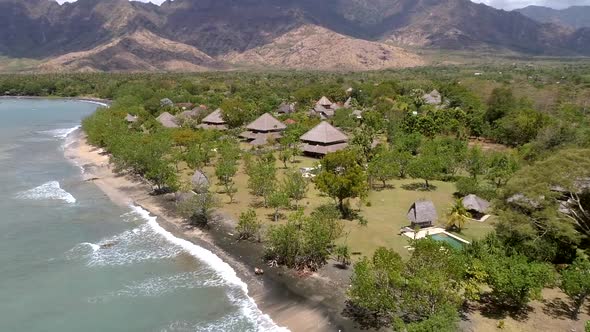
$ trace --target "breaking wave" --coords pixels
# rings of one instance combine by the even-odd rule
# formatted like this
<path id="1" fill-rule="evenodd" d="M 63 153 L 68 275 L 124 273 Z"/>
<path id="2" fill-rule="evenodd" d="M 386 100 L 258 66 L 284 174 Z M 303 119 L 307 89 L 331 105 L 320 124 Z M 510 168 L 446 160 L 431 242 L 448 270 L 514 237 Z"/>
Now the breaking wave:
<path id="1" fill-rule="evenodd" d="M 71 204 L 77 203 L 75 197 L 60 187 L 60 183 L 57 181 L 51 181 L 46 183 L 32 189 L 19 193 L 16 197 L 20 199 L 41 200 L 61 200 Z"/>
<path id="2" fill-rule="evenodd" d="M 39 133 L 52 136 L 52 137 L 60 139 L 64 139 L 77 130 L 81 128 L 81 125 L 80 125 L 70 128 L 66 128 L 58 129 L 43 131 L 39 132 Z"/>

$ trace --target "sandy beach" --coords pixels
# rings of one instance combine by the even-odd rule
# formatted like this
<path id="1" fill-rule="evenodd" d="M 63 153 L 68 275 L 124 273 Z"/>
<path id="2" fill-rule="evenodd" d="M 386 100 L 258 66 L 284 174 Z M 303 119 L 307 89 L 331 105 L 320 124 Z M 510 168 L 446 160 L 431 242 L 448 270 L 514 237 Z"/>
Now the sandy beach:
<path id="1" fill-rule="evenodd" d="M 84 169 L 83 181 L 90 181 L 97 185 L 113 202 L 121 206 L 138 205 L 158 217 L 158 223 L 174 235 L 192 242 L 213 252 L 224 261 L 231 265 L 238 275 L 248 286 L 249 296 L 253 298 L 262 312 L 269 315 L 275 323 L 292 331 L 355 331 L 354 324 L 341 315 L 345 299 L 345 288 L 348 275 L 332 271 L 332 266 L 310 276 L 300 277 L 293 271 L 282 268 L 269 268 L 261 259 L 262 245 L 248 242 L 238 242 L 233 235 L 234 221 L 226 217 L 223 211 L 218 211 L 216 219 L 206 231 L 190 226 L 182 219 L 173 214 L 173 195 L 151 196 L 152 187 L 140 178 L 125 175 L 115 174 L 110 164 L 108 155 L 87 143 L 84 133 L 78 131 L 68 137 L 65 152 L 65 157 Z M 254 267 L 264 268 L 264 276 L 255 276 Z"/>

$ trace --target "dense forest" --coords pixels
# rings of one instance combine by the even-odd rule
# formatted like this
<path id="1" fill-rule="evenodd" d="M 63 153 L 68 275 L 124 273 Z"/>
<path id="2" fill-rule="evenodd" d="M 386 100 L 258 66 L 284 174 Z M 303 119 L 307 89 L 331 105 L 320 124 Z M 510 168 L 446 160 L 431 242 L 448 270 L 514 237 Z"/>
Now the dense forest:
<path id="1" fill-rule="evenodd" d="M 415 240 L 409 258 L 384 246 L 354 261 L 347 312 L 365 327 L 391 326 L 404 331 L 454 331 L 467 301 L 487 301 L 506 310 L 521 311 L 547 287 L 559 287 L 570 297 L 572 318 L 579 316 L 590 290 L 590 66 L 561 64 L 552 66 L 444 67 L 346 74 L 298 73 L 107 74 L 43 75 L 0 75 L 0 93 L 9 96 L 88 97 L 113 100 L 110 108 L 101 108 L 82 124 L 90 142 L 108 151 L 117 170 L 142 176 L 153 184 L 156 193 L 198 193 L 178 203 L 178 212 L 196 225 L 206 225 L 214 208 L 220 207 L 220 195 L 187 182 L 178 165 L 193 170 L 211 166 L 223 194 L 231 204 L 237 191 L 246 189 L 274 214 L 271 226 L 263 227 L 255 209 L 242 210 L 236 229 L 240 240 L 263 241 L 266 260 L 295 269 L 317 270 L 333 256 L 345 266 L 351 262 L 350 248 L 342 240 L 344 223 L 372 224 L 359 211 L 371 207 L 365 198 L 371 193 L 387 187 L 388 181 L 407 178 L 420 180 L 420 190 L 437 190 L 432 181 L 455 184 L 457 198 L 473 193 L 492 202 L 497 221 L 493 230 L 460 250 L 433 240 Z M 349 99 L 351 107 L 338 109 L 328 121 L 350 136 L 349 147 L 320 159 L 318 173 L 311 183 L 303 181 L 299 172 L 287 170 L 291 160 L 302 153 L 298 146 L 299 137 L 321 121 L 307 112 L 322 95 L 342 104 Z M 295 104 L 296 113 L 276 116 L 282 121 L 292 119 L 282 137 L 268 146 L 245 150 L 237 139 L 242 127 L 266 112 L 275 113 L 280 104 Z M 178 128 L 165 128 L 155 119 L 164 112 L 176 115 L 182 112 L 179 102 L 205 106 L 208 111 L 193 119 L 181 120 Z M 203 117 L 219 107 L 230 129 L 224 132 L 196 128 Z M 447 214 L 447 227 L 460 233 L 469 214 L 457 203 Z M 298 203 L 309 193 L 310 183 L 322 196 L 332 198 L 334 203 L 310 209 Z M 235 179 L 243 165 L 249 188 L 239 188 Z M 434 89 L 441 93 L 441 102 L 430 102 L 424 97 Z M 126 122 L 126 115 L 136 116 L 138 121 Z M 280 177 L 275 162 L 285 166 Z M 361 110 L 362 118 L 352 115 Z"/>

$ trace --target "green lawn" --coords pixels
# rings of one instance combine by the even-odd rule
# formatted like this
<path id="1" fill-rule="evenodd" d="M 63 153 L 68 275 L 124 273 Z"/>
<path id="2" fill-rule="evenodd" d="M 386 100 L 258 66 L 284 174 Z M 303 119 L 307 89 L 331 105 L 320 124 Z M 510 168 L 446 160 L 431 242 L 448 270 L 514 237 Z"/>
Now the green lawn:
<path id="1" fill-rule="evenodd" d="M 387 189 L 370 192 L 367 201 L 371 204 L 363 204 L 360 208 L 360 214 L 368 220 L 368 226 L 361 226 L 355 221 L 345 221 L 345 235 L 340 241 L 348 244 L 355 258 L 366 255 L 371 255 L 377 248 L 382 246 L 394 249 L 404 257 L 408 256 L 407 246 L 408 238 L 399 234 L 399 230 L 403 227 L 409 225 L 406 215 L 409 208 L 414 201 L 422 199 L 432 200 L 436 207 L 439 218 L 438 226 L 444 227 L 444 215 L 454 200 L 453 195 L 455 188 L 454 183 L 435 181 L 431 181 L 435 189 L 430 191 L 408 190 L 401 186 L 422 183 L 419 179 L 390 180 Z M 273 224 L 272 217 L 272 209 L 262 208 L 260 199 L 251 195 L 247 187 L 248 178 L 241 163 L 238 173 L 234 179 L 238 188 L 234 203 L 229 204 L 229 197 L 222 193 L 222 188 L 216 184 L 213 166 L 205 167 L 203 171 L 209 178 L 212 184 L 212 190 L 218 193 L 221 204 L 220 208 L 236 220 L 239 218 L 240 213 L 250 208 L 254 208 L 266 227 Z M 469 241 L 485 236 L 492 228 L 492 224 L 489 219 L 486 223 L 469 222 L 461 234 L 456 234 Z M 323 196 L 311 182 L 307 196 L 301 203 L 307 214 L 320 205 L 333 202 L 331 198 Z M 310 167 L 318 163 L 316 159 L 304 157 L 297 157 L 296 162 L 287 164 L 290 169 L 298 169 L 302 167 Z M 279 179 L 283 176 L 285 170 L 281 162 L 276 161 Z M 190 179 L 192 172 L 184 167 L 182 173 L 185 181 Z M 350 204 L 352 208 L 358 208 L 360 203 L 356 200 L 351 200 Z M 285 215 L 280 222 L 284 222 L 286 215 L 292 211 L 281 211 Z"/>

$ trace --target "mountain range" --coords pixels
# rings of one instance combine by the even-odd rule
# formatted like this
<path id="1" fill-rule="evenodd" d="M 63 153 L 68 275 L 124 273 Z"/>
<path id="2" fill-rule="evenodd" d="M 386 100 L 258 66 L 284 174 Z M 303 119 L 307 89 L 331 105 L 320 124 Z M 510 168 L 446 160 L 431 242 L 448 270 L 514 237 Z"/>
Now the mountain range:
<path id="1" fill-rule="evenodd" d="M 48 71 L 188 71 L 240 68 L 282 68 L 340 70 L 365 70 L 423 65 L 426 61 L 415 51 L 421 49 L 472 50 L 489 49 L 506 50 L 535 55 L 590 55 L 590 28 L 577 29 L 551 23 L 540 23 L 519 13 L 500 10 L 466 0 L 184 0 L 166 1 L 161 5 L 123 0 L 81 0 L 61 5 L 52 0 L 0 0 L 0 55 L 5 57 L 34 59 L 41 63 L 37 69 Z"/>
<path id="2" fill-rule="evenodd" d="M 559 10 L 541 6 L 528 6 L 517 11 L 526 16 L 537 21 L 545 23 L 554 23 L 578 29 L 581 28 L 590 28 L 590 6 L 574 6 L 564 9 Z"/>

